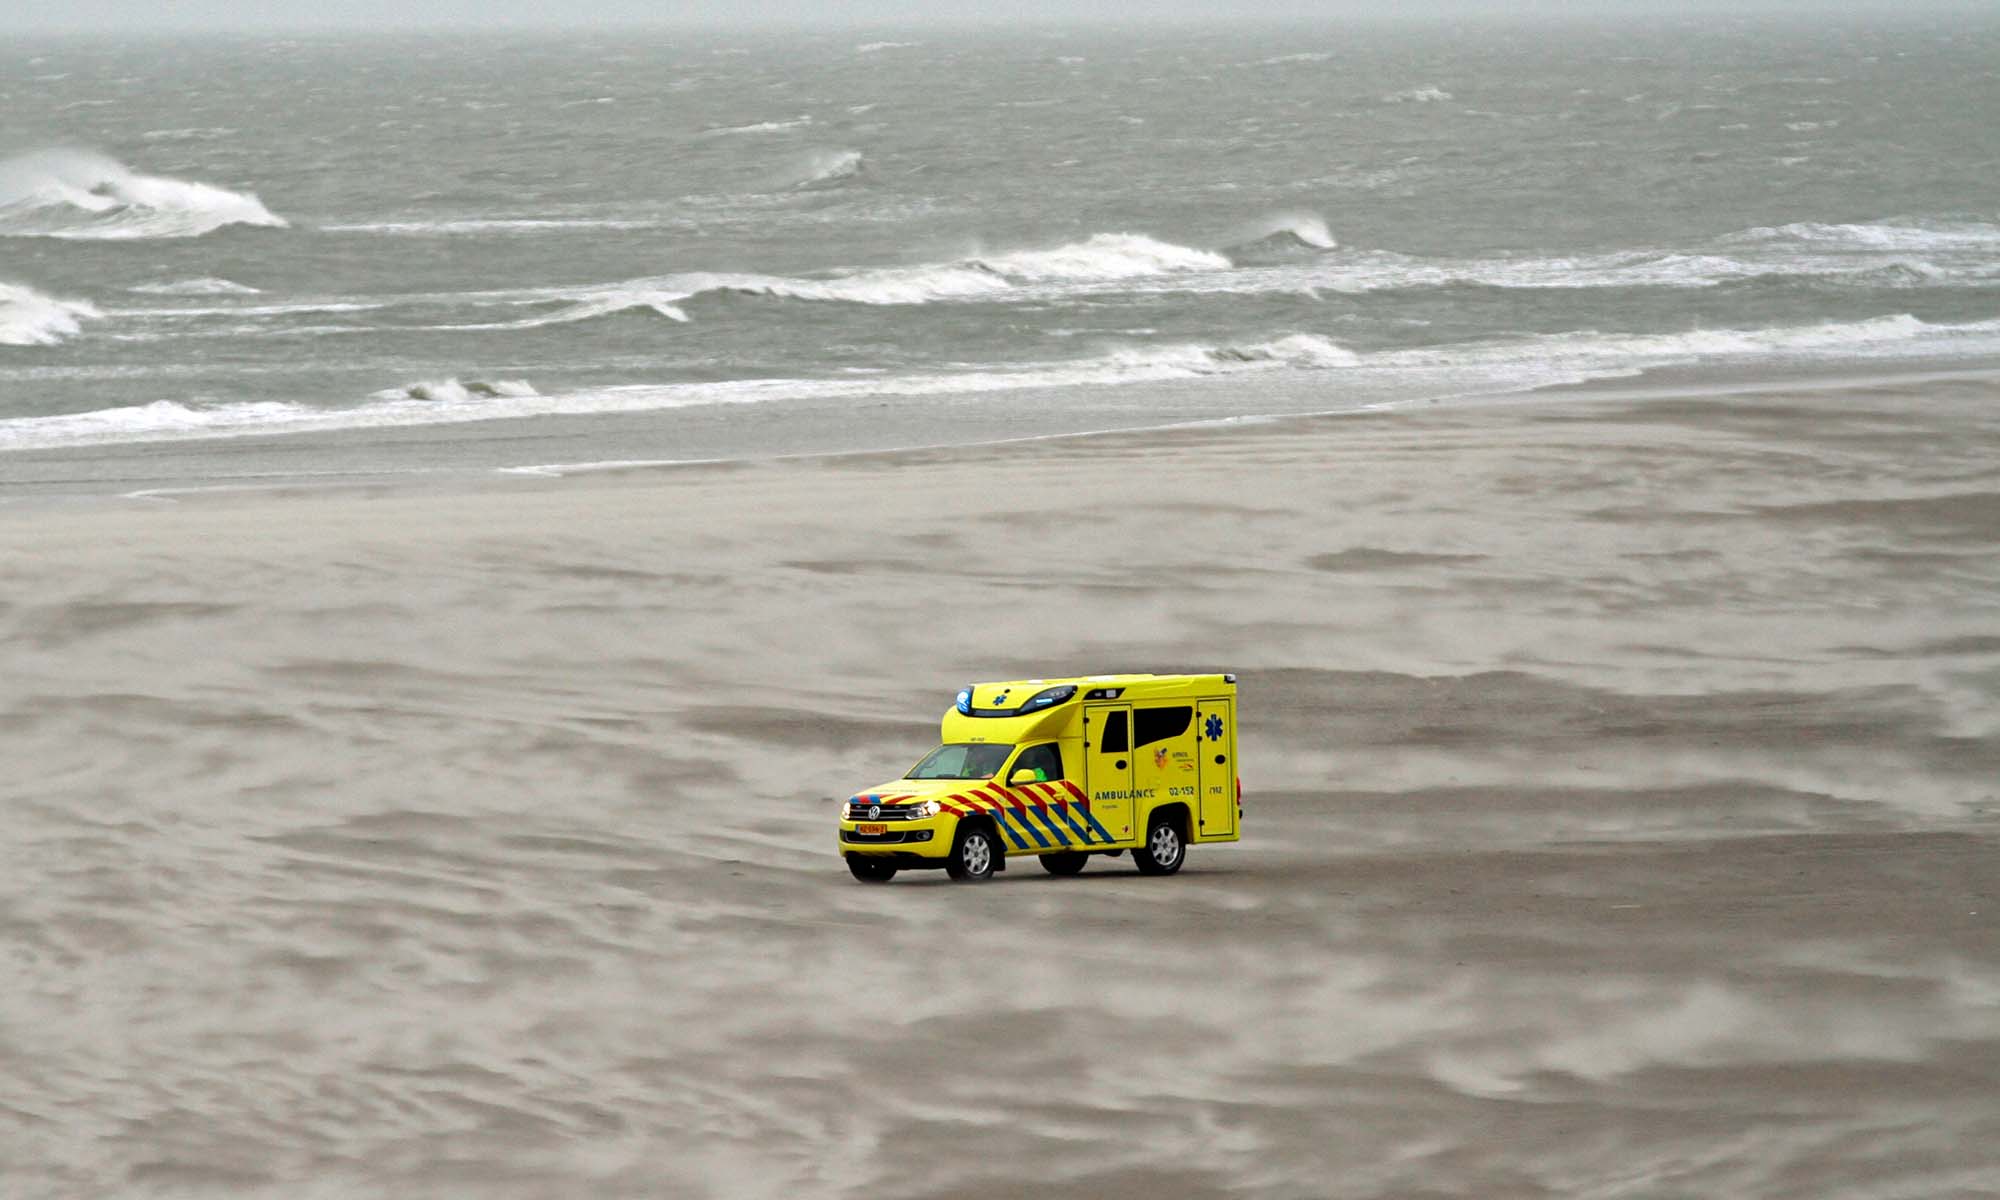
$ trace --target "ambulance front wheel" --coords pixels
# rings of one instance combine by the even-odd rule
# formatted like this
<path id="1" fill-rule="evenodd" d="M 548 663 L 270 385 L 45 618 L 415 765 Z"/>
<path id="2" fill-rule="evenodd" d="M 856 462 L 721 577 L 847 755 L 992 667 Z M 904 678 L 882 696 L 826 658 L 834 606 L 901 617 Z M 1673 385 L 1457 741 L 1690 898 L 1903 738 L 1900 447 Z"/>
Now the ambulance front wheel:
<path id="1" fill-rule="evenodd" d="M 890 881 L 896 874 L 898 869 L 894 861 L 858 854 L 846 856 L 846 861 L 851 873 L 857 880 L 874 883 L 884 883 Z"/>
<path id="2" fill-rule="evenodd" d="M 1180 825 L 1172 813 L 1154 813 L 1149 821 L 1144 843 L 1132 851 L 1135 863 L 1140 873 L 1148 875 L 1169 875 L 1179 870 L 1186 857 L 1186 843 Z"/>
<path id="3" fill-rule="evenodd" d="M 1001 851 L 991 831 L 983 826 L 968 827 L 961 826 L 951 852 L 946 861 L 946 871 L 950 878 L 959 881 L 982 882 L 992 878 Z"/>

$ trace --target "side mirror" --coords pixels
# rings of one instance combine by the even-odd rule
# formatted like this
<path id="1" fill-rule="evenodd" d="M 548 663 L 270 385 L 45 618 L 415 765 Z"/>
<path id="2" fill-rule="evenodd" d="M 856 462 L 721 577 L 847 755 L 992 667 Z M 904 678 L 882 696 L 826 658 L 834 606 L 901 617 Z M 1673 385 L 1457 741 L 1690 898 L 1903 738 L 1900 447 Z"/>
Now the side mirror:
<path id="1" fill-rule="evenodd" d="M 1037 782 L 1035 770 L 1028 768 L 1021 768 L 1013 772 L 1008 781 L 1010 787 Z"/>

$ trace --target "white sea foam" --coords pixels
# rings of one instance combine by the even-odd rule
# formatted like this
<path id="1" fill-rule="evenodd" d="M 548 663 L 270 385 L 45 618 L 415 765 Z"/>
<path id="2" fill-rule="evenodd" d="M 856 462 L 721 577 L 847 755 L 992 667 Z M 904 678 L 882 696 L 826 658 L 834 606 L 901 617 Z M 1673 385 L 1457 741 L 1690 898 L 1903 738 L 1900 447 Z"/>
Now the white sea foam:
<path id="1" fill-rule="evenodd" d="M 731 126 L 718 126 L 702 130 L 698 136 L 706 138 L 733 135 L 775 132 L 804 127 L 812 124 L 813 118 L 808 114 L 804 114 L 788 120 L 776 120 Z"/>
<path id="2" fill-rule="evenodd" d="M 677 303 L 690 293 L 636 285 L 616 285 L 602 289 L 574 289 L 544 293 L 536 299 L 542 302 L 552 299 L 566 302 L 562 309 L 507 321 L 468 323 L 440 326 L 436 328 L 466 331 L 516 330 L 579 322 L 634 311 L 649 311 L 677 322 L 685 322 L 690 318 Z"/>
<path id="3" fill-rule="evenodd" d="M 1312 286 L 1340 292 L 1355 292 L 1467 285 L 1515 289 L 1634 287 L 1707 287 L 1771 272 L 1770 266 L 1717 255 L 1625 253 L 1601 255 L 1487 259 L 1424 259 L 1388 252 L 1364 252 L 1335 262 L 1316 265 L 1305 281 Z"/>
<path id="4" fill-rule="evenodd" d="M 1120 349 L 1106 354 L 1103 361 L 1118 368 L 1155 377 L 1210 375 L 1276 367 L 1317 368 L 1321 369 L 1357 366 L 1363 361 L 1361 356 L 1318 334 L 1290 334 L 1273 340 L 1242 345 L 1220 345 L 1182 344 Z"/>
<path id="5" fill-rule="evenodd" d="M 972 259 L 969 264 L 1010 278 L 1033 282 L 1115 280 L 1180 272 L 1226 270 L 1232 265 L 1225 255 L 1160 241 L 1143 235 L 1124 233 L 1099 233 L 1086 240 L 1046 250 L 1029 250 Z"/>
<path id="6" fill-rule="evenodd" d="M 919 42 L 899 41 L 876 41 L 857 45 L 854 50 L 858 54 L 869 54 L 894 49 L 913 48 L 923 45 Z"/>
<path id="7" fill-rule="evenodd" d="M 136 285 L 128 289 L 132 293 L 174 296 L 224 295 L 249 295 L 260 294 L 260 289 L 217 277 L 200 277 L 189 279 L 158 283 Z"/>
<path id="8" fill-rule="evenodd" d="M 1288 292 L 1361 294 L 1402 289 L 1436 289 L 1473 286 L 1505 289 L 1706 288 L 1761 278 L 1796 278 L 1872 288 L 1988 286 L 2000 277 L 2000 262 L 1985 254 L 1866 255 L 1800 246 L 1734 246 L 1731 253 L 1625 252 L 1589 255 L 1510 258 L 1425 258 L 1378 250 L 1313 252 L 1280 233 L 1277 246 L 1267 242 L 1232 247 L 1239 270 L 1135 281 L 1097 288 L 1079 282 L 1072 290 L 1263 294 Z"/>
<path id="9" fill-rule="evenodd" d="M 1131 233 L 1103 233 L 1052 248 L 1021 249 L 910 267 L 854 269 L 812 278 L 725 272 L 685 273 L 594 287 L 491 294 L 487 300 L 516 305 L 565 304 L 563 311 L 451 328 L 522 328 L 583 320 L 644 306 L 678 321 L 691 317 L 686 305 L 703 297 L 738 295 L 872 305 L 911 305 L 958 301 L 1042 301 L 1100 294 L 1348 293 L 1475 286 L 1506 289 L 1703 288 L 1767 277 L 1802 277 L 1875 288 L 1983 286 L 2000 278 L 2000 264 L 1985 256 L 1963 256 L 1945 263 L 1907 256 L 1868 256 L 1792 247 L 1737 247 L 1729 254 L 1623 252 L 1597 255 L 1476 259 L 1428 259 L 1384 251 L 1342 251 L 1318 214 L 1293 212 L 1270 216 L 1244 230 L 1258 240 L 1233 246 L 1231 256 Z"/>
<path id="10" fill-rule="evenodd" d="M 1644 335 L 1576 333 L 1358 354 L 1320 335 L 1299 333 L 1242 345 L 1177 344 L 1111 348 L 1093 357 L 956 371 L 838 378 L 775 378 L 627 385 L 542 394 L 521 381 L 469 382 L 453 379 L 390 388 L 351 408 L 327 409 L 272 401 L 208 406 L 168 402 L 74 414 L 0 420 L 0 450 L 460 423 L 539 416 L 619 413 L 747 403 L 828 402 L 1121 385 L 1286 370 L 1333 370 L 1408 376 L 1467 393 L 1627 375 L 1659 365 L 1754 357 L 1833 356 L 1864 360 L 1900 355 L 1989 355 L 2000 351 L 2000 320 L 1937 326 L 1904 314 L 1857 321 L 1751 330 L 1731 329 Z"/>
<path id="11" fill-rule="evenodd" d="M 140 174 L 107 156 L 78 150 L 45 150 L 0 162 L 0 236 L 27 236 L 93 240 L 191 238 L 233 224 L 281 227 L 287 222 L 270 212 L 255 196 L 204 183 Z"/>
<path id="12" fill-rule="evenodd" d="M 239 130 L 229 127 L 188 127 L 145 131 L 140 136 L 145 142 L 211 141 L 222 140 L 236 135 Z"/>
<path id="13" fill-rule="evenodd" d="M 0 346 L 51 345 L 78 334 L 83 320 L 100 317 L 100 312 L 87 302 L 53 298 L 21 285 L 0 282 Z"/>
<path id="14" fill-rule="evenodd" d="M 1589 369 L 1591 373 L 1621 365 L 1631 370 L 1682 363 L 1764 357 L 1781 359 L 1808 356 L 1867 359 L 1913 354 L 1982 355 L 2000 352 L 2000 320 L 1955 324 L 1930 324 L 1906 313 L 1852 321 L 1751 329 L 1701 329 L 1659 334 L 1609 334 L 1586 331 L 1487 342 L 1384 352 L 1366 357 L 1370 366 L 1487 367 L 1539 362 Z"/>
<path id="15" fill-rule="evenodd" d="M 1454 98 L 1451 93 L 1433 86 L 1408 89 L 1381 96 L 1382 101 L 1390 104 L 1447 102 Z"/>
<path id="16" fill-rule="evenodd" d="M 535 234 L 553 232 L 654 229 L 661 223 L 653 220 L 615 218 L 556 217 L 483 217 L 479 218 L 451 218 L 422 221 L 387 221 L 332 224 L 319 227 L 323 233 L 361 233 L 406 236 L 441 236 L 507 234 Z"/>
<path id="17" fill-rule="evenodd" d="M 1134 234 L 1104 234 L 1053 248 L 1015 251 L 948 263 L 856 270 L 820 278 L 800 278 L 749 273 L 695 272 L 628 281 L 599 287 L 541 289 L 480 296 L 481 302 L 523 306 L 566 305 L 562 310 L 504 321 L 442 326 L 453 329 L 518 329 L 586 320 L 644 306 L 680 322 L 690 319 L 684 305 L 698 298 L 733 295 L 884 306 L 1001 298 L 1067 287 L 1181 273 L 1228 270 L 1227 257 Z"/>
<path id="18" fill-rule="evenodd" d="M 69 414 L 0 421 L 0 449 L 33 449 L 85 445 L 170 440 L 284 431 L 329 413 L 296 404 L 274 401 L 246 402 L 206 408 L 163 400 L 141 405 Z"/>
<path id="19" fill-rule="evenodd" d="M 236 318 L 372 311 L 389 307 L 389 301 L 368 301 L 329 298 L 258 304 L 234 304 L 220 303 L 208 306 L 181 306 L 150 308 L 118 308 L 111 311 L 112 316 L 182 319 L 216 317 Z"/>
<path id="20" fill-rule="evenodd" d="M 872 305 L 904 305 L 988 296 L 1007 291 L 1011 284 L 997 273 L 969 266 L 944 265 L 870 270 L 822 280 L 789 278 L 748 274 L 700 273 L 670 277 L 662 282 L 674 288 L 687 288 L 686 297 L 717 293 L 732 293 L 814 301 L 835 301 Z"/>
<path id="21" fill-rule="evenodd" d="M 1245 347 L 1172 346 L 1115 350 L 1089 359 L 962 371 L 835 379 L 777 378 L 619 386 L 543 394 L 521 381 L 465 382 L 456 378 L 410 384 L 373 393 L 366 404 L 332 410 L 272 401 L 204 406 L 168 402 L 66 415 L 0 420 L 0 451 L 125 442 L 163 441 L 449 424 L 550 415 L 584 415 L 737 404 L 967 394 L 1164 381 L 1275 368 L 1348 365 L 1353 357 L 1333 343 L 1312 335 L 1292 335 Z"/>
<path id="22" fill-rule="evenodd" d="M 1891 221 L 1875 223 L 1822 223 L 1804 222 L 1750 229 L 1731 236 L 1724 241 L 1747 243 L 1795 242 L 1828 249 L 1925 251 L 1986 250 L 2000 248 L 2000 225 L 1981 222 L 1938 222 L 1904 223 Z"/>
<path id="23" fill-rule="evenodd" d="M 379 400 L 399 401 L 405 399 L 452 404 L 467 404 L 476 400 L 503 397 L 532 397 L 540 395 L 532 385 L 523 380 L 465 381 L 452 377 L 441 381 L 417 383 L 376 392 L 372 395 Z"/>
<path id="24" fill-rule="evenodd" d="M 792 187 L 806 189 L 835 186 L 862 176 L 866 169 L 864 156 L 858 149 L 816 150 L 803 158 L 793 173 Z"/>

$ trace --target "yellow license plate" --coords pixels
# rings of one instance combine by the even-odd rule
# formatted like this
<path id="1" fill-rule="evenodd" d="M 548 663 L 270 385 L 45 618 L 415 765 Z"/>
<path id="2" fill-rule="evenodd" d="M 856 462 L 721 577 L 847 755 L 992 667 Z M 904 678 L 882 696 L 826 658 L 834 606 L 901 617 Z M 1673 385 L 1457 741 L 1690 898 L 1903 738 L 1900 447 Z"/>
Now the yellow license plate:
<path id="1" fill-rule="evenodd" d="M 861 823 L 856 826 L 856 833 L 863 835 L 882 835 L 888 832 L 887 824 L 875 823 Z"/>

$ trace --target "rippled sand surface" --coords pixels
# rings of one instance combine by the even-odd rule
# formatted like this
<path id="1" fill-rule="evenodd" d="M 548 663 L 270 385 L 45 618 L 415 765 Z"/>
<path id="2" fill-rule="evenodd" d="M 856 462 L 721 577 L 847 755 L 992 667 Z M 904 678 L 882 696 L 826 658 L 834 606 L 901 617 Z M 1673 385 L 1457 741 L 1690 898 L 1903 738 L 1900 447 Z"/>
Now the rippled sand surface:
<path id="1" fill-rule="evenodd" d="M 39 1196 L 541 1196 L 1974 1197 L 2000 1189 L 2000 388 L 1964 377 L 1712 396 L 1571 397 L 1247 428 L 558 479 L 448 492 L 233 494 L 0 512 L 0 963 L 0 1194 Z M 1183 667 L 1240 672 L 1248 838 L 1155 881 L 1112 861 L 1059 881 L 1024 863 L 984 888 L 922 875 L 859 886 L 832 855 L 830 796 L 897 774 L 928 745 L 950 692 L 972 677 Z"/>

